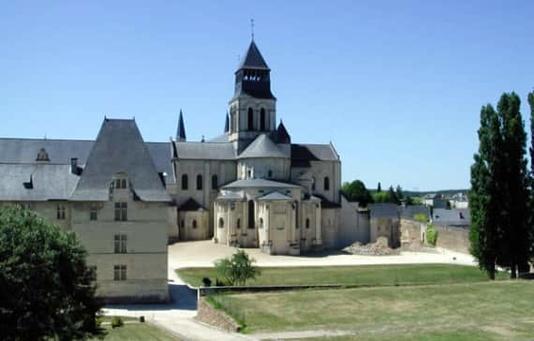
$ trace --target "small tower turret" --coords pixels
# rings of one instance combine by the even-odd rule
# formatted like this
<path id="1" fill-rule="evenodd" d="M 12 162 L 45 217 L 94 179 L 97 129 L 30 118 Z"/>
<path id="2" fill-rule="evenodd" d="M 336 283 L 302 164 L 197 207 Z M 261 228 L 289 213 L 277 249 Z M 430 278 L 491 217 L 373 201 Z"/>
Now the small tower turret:
<path id="1" fill-rule="evenodd" d="M 176 136 L 176 141 L 180 142 L 184 142 L 186 141 L 185 124 L 184 126 L 183 114 L 182 109 L 180 109 L 179 118 Z"/>

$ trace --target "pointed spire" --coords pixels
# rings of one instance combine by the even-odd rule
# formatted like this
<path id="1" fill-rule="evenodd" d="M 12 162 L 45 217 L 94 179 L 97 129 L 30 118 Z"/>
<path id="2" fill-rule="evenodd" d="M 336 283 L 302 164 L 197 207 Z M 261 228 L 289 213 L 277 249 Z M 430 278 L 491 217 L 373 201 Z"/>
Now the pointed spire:
<path id="1" fill-rule="evenodd" d="M 259 69 L 270 70 L 253 39 L 252 40 L 245 56 L 241 62 L 238 69 Z"/>
<path id="2" fill-rule="evenodd" d="M 282 121 L 283 120 L 280 120 L 280 124 L 278 125 L 277 132 L 276 137 L 277 135 L 277 143 L 288 144 L 292 143 L 291 142 L 291 139 L 289 134 Z"/>
<path id="3" fill-rule="evenodd" d="M 184 126 L 183 114 L 182 109 L 180 109 L 178 126 L 177 129 L 176 137 L 176 141 L 182 142 L 186 141 L 185 124 Z"/>
<path id="4" fill-rule="evenodd" d="M 229 116 L 228 112 L 226 112 L 224 133 L 228 133 L 229 131 Z"/>

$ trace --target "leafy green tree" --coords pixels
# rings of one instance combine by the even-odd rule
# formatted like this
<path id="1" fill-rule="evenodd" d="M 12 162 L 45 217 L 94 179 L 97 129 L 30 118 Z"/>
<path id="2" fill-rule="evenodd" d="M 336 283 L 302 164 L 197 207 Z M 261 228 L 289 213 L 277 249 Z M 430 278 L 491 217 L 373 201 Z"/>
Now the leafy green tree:
<path id="1" fill-rule="evenodd" d="M 255 278 L 260 274 L 260 270 L 252 264 L 256 261 L 248 255 L 244 250 L 237 250 L 231 257 L 220 259 L 215 262 L 215 270 L 218 277 L 222 279 L 226 285 L 234 286 L 233 285 L 241 286 L 245 285 L 247 281 Z"/>
<path id="2" fill-rule="evenodd" d="M 395 190 L 395 194 L 398 200 L 400 201 L 404 199 L 404 194 L 400 185 L 397 185 L 396 189 Z"/>
<path id="3" fill-rule="evenodd" d="M 358 202 L 361 207 L 366 207 L 368 203 L 372 203 L 373 199 L 370 193 L 366 188 L 363 182 L 359 180 L 356 180 L 350 183 L 344 183 L 342 187 L 342 191 L 345 195 L 349 201 L 353 201 Z"/>
<path id="4" fill-rule="evenodd" d="M 3 340 L 47 340 L 51 339 L 66 340 L 79 339 L 98 332 L 95 316 L 101 306 L 95 295 L 94 271 L 86 265 L 86 253 L 73 233 L 66 232 L 30 211 L 17 206 L 0 208 L 0 329 Z"/>

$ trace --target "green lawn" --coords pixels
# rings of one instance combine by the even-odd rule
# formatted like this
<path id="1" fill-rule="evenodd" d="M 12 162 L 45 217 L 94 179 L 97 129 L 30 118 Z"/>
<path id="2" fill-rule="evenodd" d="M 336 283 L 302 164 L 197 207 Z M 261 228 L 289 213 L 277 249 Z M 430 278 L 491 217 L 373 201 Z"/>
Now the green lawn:
<path id="1" fill-rule="evenodd" d="M 245 333 L 307 330 L 346 330 L 355 334 L 351 336 L 332 338 L 327 340 L 350 340 L 356 337 L 360 340 L 525 340 L 534 338 L 534 282 L 522 281 L 500 281 L 441 285 L 339 289 L 320 289 L 270 293 L 240 294 L 230 294 L 211 297 L 227 311 L 237 312 L 236 317 L 245 323 Z"/>
<path id="2" fill-rule="evenodd" d="M 351 266 L 309 267 L 291 267 L 261 268 L 261 274 L 256 280 L 250 281 L 247 285 L 306 285 L 329 284 L 339 284 L 353 286 L 377 286 L 446 283 L 473 282 L 487 281 L 487 276 L 477 268 L 468 266 L 441 264 L 417 264 L 413 265 L 385 265 Z M 188 268 L 176 270 L 177 274 L 185 281 L 193 286 L 200 286 L 203 277 L 208 277 L 215 283 L 215 270 L 211 268 Z M 506 273 L 498 274 L 498 278 L 507 278 Z"/>
<path id="3" fill-rule="evenodd" d="M 122 318 L 125 322 L 124 326 L 116 328 L 111 328 L 111 325 L 107 324 L 101 325 L 105 333 L 100 337 L 96 337 L 89 340 L 94 341 L 100 340 L 109 341 L 119 341 L 128 340 L 137 341 L 154 340 L 156 341 L 179 340 L 178 338 L 160 328 L 149 323 L 139 323 L 137 319 L 127 318 Z M 104 317 L 103 322 L 110 322 L 112 318 L 108 317 Z"/>

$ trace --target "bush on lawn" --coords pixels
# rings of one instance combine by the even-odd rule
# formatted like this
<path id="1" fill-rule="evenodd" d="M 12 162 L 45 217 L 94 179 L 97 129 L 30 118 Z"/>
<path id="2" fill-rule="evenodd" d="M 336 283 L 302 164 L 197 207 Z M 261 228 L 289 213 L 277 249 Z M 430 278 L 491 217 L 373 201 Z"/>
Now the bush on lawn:
<path id="1" fill-rule="evenodd" d="M 260 272 L 258 268 L 253 266 L 255 260 L 249 257 L 245 251 L 241 250 L 237 250 L 231 257 L 218 260 L 215 263 L 215 270 L 218 277 L 223 278 L 224 282 L 231 286 L 237 285 L 238 286 L 244 286 L 248 280 L 254 279 Z"/>
<path id="2" fill-rule="evenodd" d="M 426 240 L 429 245 L 436 246 L 438 236 L 438 232 L 436 228 L 431 224 L 430 223 L 427 227 L 426 232 Z"/>
<path id="3" fill-rule="evenodd" d="M 210 278 L 208 277 L 203 277 L 202 282 L 203 286 L 206 287 L 211 287 L 212 282 Z"/>
<path id="4" fill-rule="evenodd" d="M 121 317 L 115 316 L 112 319 L 111 323 L 111 327 L 114 328 L 122 327 L 124 324 L 124 323 Z"/>

